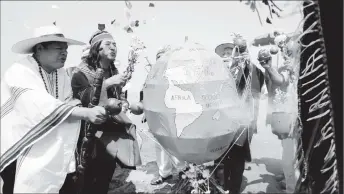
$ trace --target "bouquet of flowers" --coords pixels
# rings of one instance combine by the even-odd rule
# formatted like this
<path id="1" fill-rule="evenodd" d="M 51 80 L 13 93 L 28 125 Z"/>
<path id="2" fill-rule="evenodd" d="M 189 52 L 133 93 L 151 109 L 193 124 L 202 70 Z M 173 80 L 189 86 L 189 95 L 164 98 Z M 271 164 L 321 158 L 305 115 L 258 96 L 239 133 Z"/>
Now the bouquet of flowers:
<path id="1" fill-rule="evenodd" d="M 138 63 L 138 59 L 140 55 L 146 48 L 146 47 L 142 41 L 136 36 L 134 36 L 131 41 L 130 48 L 128 56 L 128 66 L 125 72 L 123 73 L 127 74 L 128 80 L 127 80 L 128 82 L 131 78 L 131 76 L 135 69 L 135 65 Z"/>
<path id="2" fill-rule="evenodd" d="M 191 186 L 188 188 L 187 193 L 193 193 L 210 194 L 213 187 L 211 189 L 210 184 L 210 183 L 215 184 L 216 188 L 222 193 L 229 193 L 228 191 L 224 191 L 210 179 L 211 176 L 210 169 L 212 166 L 208 164 L 198 165 L 193 164 L 189 164 L 189 166 L 188 170 L 184 171 L 184 173 L 181 177 L 184 181 L 184 186 L 187 185 Z M 178 194 L 179 190 L 177 190 Z"/>

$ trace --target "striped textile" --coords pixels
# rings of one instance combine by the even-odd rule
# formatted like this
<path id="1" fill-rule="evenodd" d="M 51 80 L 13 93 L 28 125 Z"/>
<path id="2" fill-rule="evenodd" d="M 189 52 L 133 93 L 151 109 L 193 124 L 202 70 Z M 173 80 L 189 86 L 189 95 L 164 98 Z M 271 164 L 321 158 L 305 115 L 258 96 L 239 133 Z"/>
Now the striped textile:
<path id="1" fill-rule="evenodd" d="M 55 99 L 55 92 L 48 93 L 38 71 L 37 65 L 33 59 L 29 56 L 23 60 L 14 64 L 7 70 L 1 83 L 1 119 L 0 172 L 13 161 L 17 159 L 17 164 L 16 179 L 14 189 L 14 193 L 57 193 L 64 182 L 66 176 L 69 171 L 69 167 L 74 158 L 74 151 L 78 140 L 80 125 L 80 121 L 73 121 L 67 118 L 75 108 L 63 101 L 70 97 L 71 91 L 69 78 L 64 69 L 58 70 L 59 87 L 59 99 Z"/>

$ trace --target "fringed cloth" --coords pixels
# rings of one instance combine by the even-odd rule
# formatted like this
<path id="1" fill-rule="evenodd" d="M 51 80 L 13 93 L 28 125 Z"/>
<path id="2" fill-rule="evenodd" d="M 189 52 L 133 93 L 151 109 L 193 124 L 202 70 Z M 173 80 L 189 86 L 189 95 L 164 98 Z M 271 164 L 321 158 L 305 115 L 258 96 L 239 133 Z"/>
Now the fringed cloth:
<path id="1" fill-rule="evenodd" d="M 335 135 L 333 112 L 328 74 L 327 71 L 327 65 L 336 65 L 334 64 L 327 64 L 326 53 L 321 24 L 319 5 L 317 1 L 306 0 L 303 5 L 304 18 L 303 33 L 299 38 L 301 41 L 302 47 L 299 83 L 300 114 L 303 127 L 302 136 L 300 140 L 299 152 L 301 176 L 296 189 L 296 193 L 321 193 L 332 194 L 339 193 L 339 181 L 335 141 L 342 141 L 341 136 L 337 139 Z"/>
<path id="2" fill-rule="evenodd" d="M 60 188 L 63 184 L 69 169 L 69 165 L 74 159 L 74 152 L 79 134 L 80 121 L 72 121 L 68 119 L 75 107 L 64 103 L 71 95 L 70 81 L 64 69 L 57 70 L 58 78 L 59 99 L 54 99 L 55 94 L 49 94 L 46 90 L 45 86 L 38 69 L 38 65 L 32 57 L 29 56 L 21 61 L 14 64 L 7 70 L 1 83 L 1 143 L 0 172 L 13 161 L 17 159 L 17 167 L 14 193 L 58 193 Z M 52 85 L 46 84 L 50 91 L 55 91 L 52 87 L 57 87 Z M 45 71 L 44 76 L 48 76 Z"/>

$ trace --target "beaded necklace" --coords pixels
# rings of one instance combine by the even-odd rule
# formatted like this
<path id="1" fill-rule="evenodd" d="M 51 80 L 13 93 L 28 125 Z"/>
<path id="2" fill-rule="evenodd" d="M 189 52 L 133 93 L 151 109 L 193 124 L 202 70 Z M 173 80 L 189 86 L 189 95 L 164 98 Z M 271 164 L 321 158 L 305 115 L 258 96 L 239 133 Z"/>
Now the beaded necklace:
<path id="1" fill-rule="evenodd" d="M 34 55 L 33 57 L 36 61 L 39 67 L 39 71 L 42 79 L 44 83 L 46 91 L 49 93 L 46 82 L 45 81 L 42 71 L 42 67 L 40 63 Z M 56 82 L 56 99 L 58 99 L 58 77 L 57 70 L 55 70 Z"/>

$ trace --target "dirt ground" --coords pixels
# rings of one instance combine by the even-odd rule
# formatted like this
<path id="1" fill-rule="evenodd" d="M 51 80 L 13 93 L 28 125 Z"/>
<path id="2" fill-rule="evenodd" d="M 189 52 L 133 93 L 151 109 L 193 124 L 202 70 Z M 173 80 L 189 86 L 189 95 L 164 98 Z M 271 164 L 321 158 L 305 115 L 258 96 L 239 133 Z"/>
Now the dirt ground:
<path id="1" fill-rule="evenodd" d="M 245 170 L 242 186 L 242 193 L 283 193 L 280 185 L 276 180 L 276 176 L 281 175 L 282 173 L 281 160 L 281 143 L 276 136 L 272 134 L 270 128 L 265 126 L 266 100 L 261 100 L 261 111 L 258 126 L 258 133 L 253 138 L 251 145 L 252 162 L 247 164 L 250 168 L 249 170 Z M 179 182 L 177 174 L 167 183 L 157 186 L 150 185 L 150 181 L 156 176 L 158 175 L 158 168 L 156 163 L 155 144 L 149 137 L 153 137 L 147 130 L 147 126 L 141 124 L 139 127 L 145 131 L 145 133 L 139 132 L 142 138 L 142 143 L 141 156 L 143 161 L 143 165 L 134 170 L 119 169 L 115 171 L 109 190 L 108 194 L 121 193 L 169 193 L 173 191 L 173 186 Z"/>

